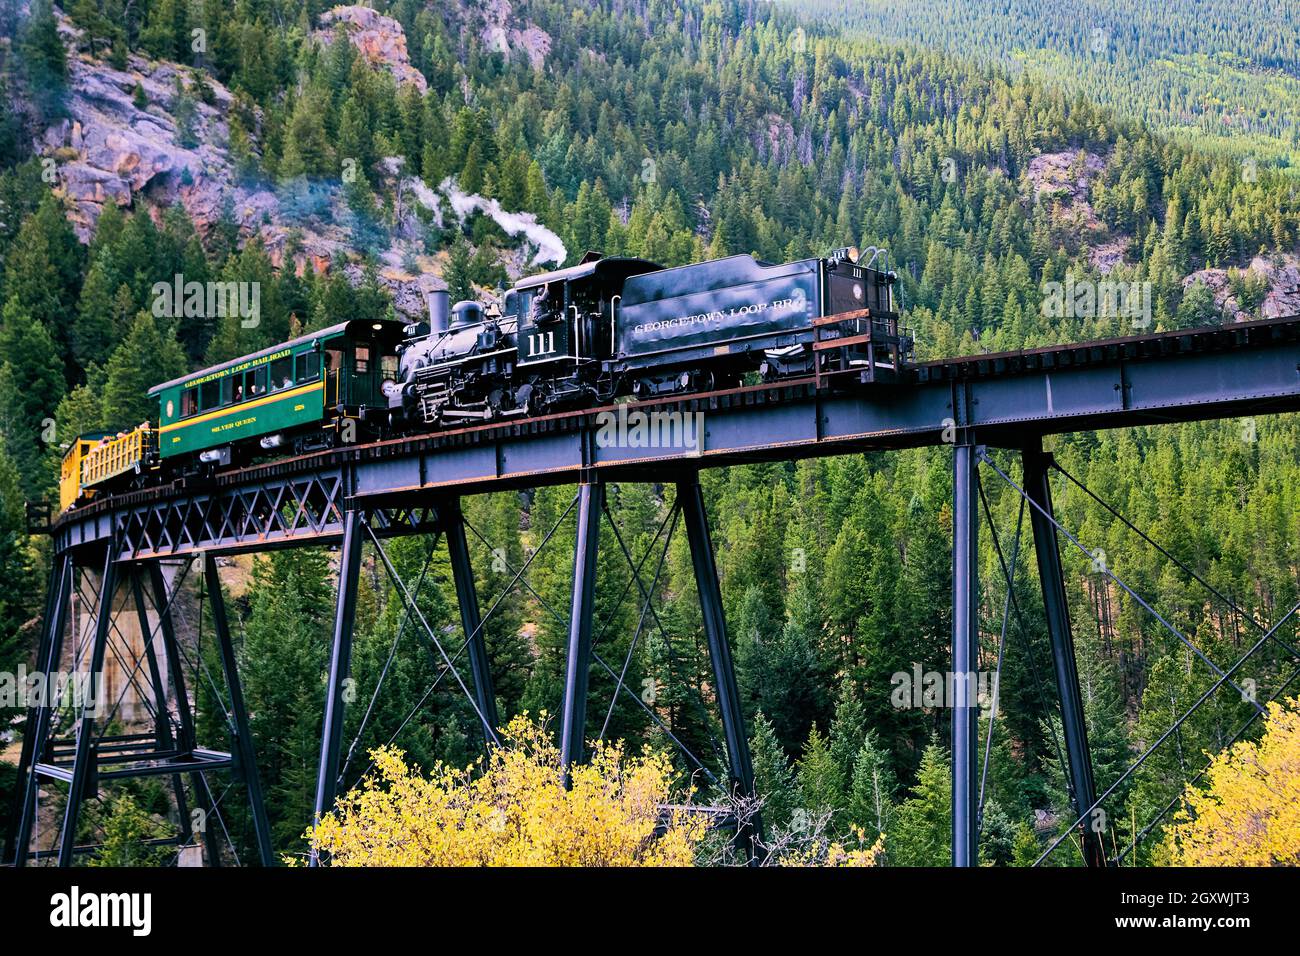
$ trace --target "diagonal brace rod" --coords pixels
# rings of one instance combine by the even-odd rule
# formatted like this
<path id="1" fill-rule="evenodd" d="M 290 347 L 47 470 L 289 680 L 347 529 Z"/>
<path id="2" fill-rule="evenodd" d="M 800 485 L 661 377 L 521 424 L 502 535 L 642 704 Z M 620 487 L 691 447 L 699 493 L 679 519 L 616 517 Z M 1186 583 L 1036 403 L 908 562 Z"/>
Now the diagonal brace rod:
<path id="1" fill-rule="evenodd" d="M 1225 672 L 1209 658 L 1187 637 L 1107 567 L 1103 565 L 1102 571 L 1151 614 L 1171 633 L 1221 678 L 1226 678 L 1229 672 Z M 982 461 L 987 464 L 1007 483 L 1026 499 L 1037 512 L 1043 515 L 1052 526 L 1066 536 L 1080 551 L 1091 559 L 1095 556 L 1067 529 L 1037 503 L 1018 485 L 997 466 L 985 453 L 982 457 Z M 1244 689 L 1229 679 L 1228 683 L 1248 700 L 1250 696 Z M 1250 701 L 1260 711 L 1264 709 L 1256 702 Z"/>

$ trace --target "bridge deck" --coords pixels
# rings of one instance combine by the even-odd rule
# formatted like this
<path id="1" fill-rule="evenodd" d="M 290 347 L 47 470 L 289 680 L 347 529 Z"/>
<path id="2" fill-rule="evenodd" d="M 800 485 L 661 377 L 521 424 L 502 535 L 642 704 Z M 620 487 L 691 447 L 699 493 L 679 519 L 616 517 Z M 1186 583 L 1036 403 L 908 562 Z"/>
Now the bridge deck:
<path id="1" fill-rule="evenodd" d="M 447 497 L 481 491 L 577 482 L 582 479 L 637 480 L 714 466 L 950 443 L 955 428 L 972 429 L 981 443 L 1018 448 L 1043 435 L 1083 430 L 1300 410 L 1300 318 L 1290 318 L 1063 345 L 1009 353 L 952 358 L 918 365 L 907 383 L 819 391 L 811 378 L 627 405 L 632 412 L 667 413 L 703 425 L 699 440 L 670 447 L 601 441 L 601 429 L 617 406 L 573 411 L 526 420 L 479 425 L 325 451 L 227 472 L 205 482 L 178 483 L 102 499 L 58 518 L 53 527 L 58 550 L 88 546 L 118 534 L 124 558 L 161 557 L 204 550 L 233 551 L 332 541 L 341 536 L 341 512 L 348 501 L 382 511 L 390 535 L 419 530 L 435 519 L 412 512 Z"/>

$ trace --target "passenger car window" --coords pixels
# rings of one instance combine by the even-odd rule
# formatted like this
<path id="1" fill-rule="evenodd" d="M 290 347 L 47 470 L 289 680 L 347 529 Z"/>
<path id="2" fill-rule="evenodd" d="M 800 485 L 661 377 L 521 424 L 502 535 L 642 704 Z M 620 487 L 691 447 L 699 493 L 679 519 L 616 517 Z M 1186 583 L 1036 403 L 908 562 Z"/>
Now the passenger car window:
<path id="1" fill-rule="evenodd" d="M 318 372 L 318 354 L 314 352 L 299 353 L 295 358 L 295 380 L 299 383 L 307 382 L 316 379 Z"/>
<path id="2" fill-rule="evenodd" d="M 193 387 L 183 389 L 181 397 L 181 418 L 190 416 L 196 413 L 198 404 L 197 399 L 197 389 Z"/>
<path id="3" fill-rule="evenodd" d="M 217 407 L 220 401 L 220 381 L 215 379 L 201 383 L 199 387 L 199 410 L 204 411 Z"/>
<path id="4" fill-rule="evenodd" d="M 368 346 L 357 345 L 355 349 L 355 371 L 359 374 L 368 373 L 369 367 L 370 350 Z"/>
<path id="5" fill-rule="evenodd" d="M 293 384 L 292 380 L 293 372 L 293 359 L 287 356 L 272 362 L 270 368 L 270 378 L 269 387 L 272 392 L 289 387 Z"/>

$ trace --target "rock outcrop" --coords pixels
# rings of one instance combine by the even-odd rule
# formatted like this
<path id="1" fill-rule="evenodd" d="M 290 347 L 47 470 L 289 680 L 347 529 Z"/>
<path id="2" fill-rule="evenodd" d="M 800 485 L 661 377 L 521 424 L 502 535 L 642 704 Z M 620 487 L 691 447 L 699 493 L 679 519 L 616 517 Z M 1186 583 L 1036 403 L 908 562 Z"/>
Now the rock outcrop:
<path id="1" fill-rule="evenodd" d="M 400 84 L 414 85 L 422 95 L 427 89 L 426 79 L 410 62 L 404 31 L 398 22 L 367 7 L 357 6 L 337 6 L 321 15 L 322 28 L 316 32 L 317 39 L 326 44 L 333 42 L 336 26 L 342 25 L 350 41 L 371 64 L 386 68 Z"/>
<path id="2" fill-rule="evenodd" d="M 66 117 L 43 131 L 34 145 L 53 178 L 55 191 L 66 198 L 73 227 L 81 240 L 88 241 L 107 203 L 157 216 L 166 208 L 181 205 L 203 235 L 225 216 L 232 217 L 243 239 L 259 238 L 275 267 L 322 272 L 341 259 L 349 279 L 361 280 L 338 182 L 312 184 L 322 202 L 305 220 L 286 211 L 279 191 L 270 184 L 237 180 L 228 151 L 229 128 L 225 118 L 233 94 L 210 76 L 204 75 L 205 93 L 197 96 L 191 71 L 175 64 L 132 55 L 122 70 L 78 52 L 82 35 L 64 18 L 59 27 L 70 52 Z M 380 279 L 391 291 L 396 311 L 411 318 L 426 315 L 428 292 L 443 285 L 437 274 L 407 271 L 401 264 L 409 261 L 424 232 L 409 208 L 392 230 L 393 244 L 380 252 Z M 337 20 L 359 27 L 349 35 L 367 57 L 380 56 L 398 74 L 409 70 L 423 90 L 424 78 L 407 62 L 400 25 L 367 9 L 346 7 L 331 11 Z M 400 179 L 400 165 L 387 161 L 375 173 L 386 188 L 401 182 L 421 190 L 425 207 L 432 207 L 435 222 L 440 221 L 440 195 L 417 181 Z M 437 259 L 424 258 L 420 268 L 436 266 Z"/>
<path id="3" fill-rule="evenodd" d="M 90 235 L 105 203 L 130 206 L 142 194 L 161 206 L 182 203 L 201 227 L 214 221 L 232 184 L 228 159 L 222 145 L 229 133 L 223 117 L 232 97 L 222 85 L 209 79 L 207 101 L 187 96 L 187 118 L 178 122 L 177 109 L 187 71 L 171 63 L 152 64 L 133 55 L 124 71 L 70 51 L 67 118 L 45 130 L 36 146 L 57 178 L 57 188 L 70 200 L 73 225 L 83 241 Z M 78 33 L 64 21 L 63 36 L 76 42 Z"/>
<path id="4" fill-rule="evenodd" d="M 323 272 L 340 263 L 349 280 L 360 283 L 363 273 L 339 182 L 311 182 L 309 211 L 271 183 L 246 181 L 236 176 L 228 149 L 231 91 L 205 73 L 199 89 L 193 71 L 176 64 L 132 55 L 123 70 L 81 52 L 82 33 L 63 17 L 59 27 L 70 54 L 66 118 L 44 130 L 36 145 L 68 207 L 78 237 L 87 242 L 108 202 L 156 217 L 163 209 L 182 205 L 202 235 L 225 217 L 232 218 L 244 240 L 259 239 L 275 267 Z M 378 188 L 392 196 L 396 222 L 386 223 L 389 246 L 378 251 L 380 281 L 390 290 L 397 313 L 412 319 L 426 316 L 429 293 L 445 286 L 439 275 L 445 257 L 424 255 L 423 242 L 429 220 L 441 227 L 445 214 L 462 221 L 472 213 L 490 216 L 519 244 L 503 261 L 512 277 L 565 258 L 564 244 L 531 215 L 503 210 L 496 201 L 462 193 L 451 179 L 434 188 L 404 172 L 400 158 L 386 158 L 370 171 Z M 324 14 L 316 38 L 322 43 L 334 42 L 340 26 L 365 59 L 424 93 L 426 80 L 410 63 L 401 24 L 366 7 L 338 6 Z M 532 26 L 509 26 L 510 5 L 500 1 L 481 13 L 488 26 L 497 25 L 510 49 L 523 49 L 540 69 L 550 38 Z"/>
<path id="5" fill-rule="evenodd" d="M 1224 315 L 1236 321 L 1246 321 L 1258 318 L 1267 319 L 1300 315 L 1300 257 L 1295 254 L 1256 256 L 1241 274 L 1242 278 L 1267 287 L 1254 312 L 1244 309 L 1233 286 L 1232 276 L 1227 269 L 1203 269 L 1189 275 L 1182 281 L 1185 289 L 1198 282 L 1211 289 L 1216 305 Z"/>
<path id="6" fill-rule="evenodd" d="M 1105 275 L 1124 259 L 1130 240 L 1128 236 L 1113 234 L 1097 216 L 1089 200 L 1089 190 L 1092 183 L 1105 167 L 1107 158 L 1092 152 L 1065 151 L 1038 155 L 1031 159 L 1025 174 L 1033 204 L 1049 209 L 1055 223 L 1066 227 L 1086 249 L 1092 265 Z"/>
<path id="7" fill-rule="evenodd" d="M 480 34 L 481 40 L 488 49 L 510 56 L 518 52 L 526 56 L 533 70 L 542 70 L 551 47 L 551 36 L 532 23 L 518 24 L 514 22 L 514 12 L 509 0 L 491 0 L 481 8 L 484 24 Z"/>

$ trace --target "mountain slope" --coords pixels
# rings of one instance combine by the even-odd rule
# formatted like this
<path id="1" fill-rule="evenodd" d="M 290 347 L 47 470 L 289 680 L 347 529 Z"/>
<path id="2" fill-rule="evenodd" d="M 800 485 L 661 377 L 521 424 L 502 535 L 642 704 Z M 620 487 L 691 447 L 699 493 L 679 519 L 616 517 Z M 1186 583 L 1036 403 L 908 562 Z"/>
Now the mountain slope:
<path id="1" fill-rule="evenodd" d="M 1043 0 L 965 0 L 957 5 L 936 0 L 788 0 L 789 5 L 856 33 L 954 51 L 1028 73 L 1145 122 L 1180 139 L 1223 150 L 1243 159 L 1300 166 L 1300 132 L 1295 119 L 1300 113 L 1300 8 L 1288 3 L 1259 4 L 1243 0 L 1173 0 L 1156 4 L 1143 0 L 1083 0 L 1066 4 Z"/>

